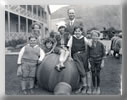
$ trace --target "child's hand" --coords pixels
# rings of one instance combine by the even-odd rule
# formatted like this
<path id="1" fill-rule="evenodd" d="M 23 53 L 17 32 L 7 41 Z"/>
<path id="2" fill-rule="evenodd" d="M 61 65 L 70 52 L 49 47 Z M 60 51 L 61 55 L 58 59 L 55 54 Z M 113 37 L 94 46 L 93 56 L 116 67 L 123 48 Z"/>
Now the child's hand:
<path id="1" fill-rule="evenodd" d="M 112 57 L 113 53 L 113 50 L 110 50 L 110 54 Z"/>
<path id="2" fill-rule="evenodd" d="M 17 76 L 20 77 L 22 76 L 23 72 L 22 73 L 22 68 L 21 64 L 18 64 L 17 72 Z"/>
<path id="3" fill-rule="evenodd" d="M 101 67 L 102 69 L 104 66 L 104 60 L 102 60 Z"/>
<path id="4" fill-rule="evenodd" d="M 42 62 L 43 61 L 38 60 L 38 64 L 39 66 Z"/>
<path id="5" fill-rule="evenodd" d="M 46 53 L 46 56 L 50 54 L 51 54 L 51 52 L 47 52 L 49 53 Z"/>
<path id="6" fill-rule="evenodd" d="M 88 62 L 88 68 L 91 69 L 91 65 L 89 61 Z"/>
<path id="7" fill-rule="evenodd" d="M 71 57 L 68 58 L 69 61 L 73 61 L 73 58 Z"/>

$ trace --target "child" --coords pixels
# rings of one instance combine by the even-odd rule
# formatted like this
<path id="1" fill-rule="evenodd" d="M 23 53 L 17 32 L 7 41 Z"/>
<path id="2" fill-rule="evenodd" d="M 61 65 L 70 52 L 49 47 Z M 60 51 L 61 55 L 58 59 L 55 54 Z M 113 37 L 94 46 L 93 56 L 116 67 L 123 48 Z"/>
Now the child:
<path id="1" fill-rule="evenodd" d="M 76 62 L 77 68 L 79 72 L 81 79 L 82 84 L 76 93 L 78 93 L 82 92 L 84 94 L 89 93 L 87 94 L 91 94 L 91 78 L 90 71 L 88 65 L 87 46 L 91 46 L 90 40 L 89 42 L 86 38 L 86 36 L 85 38 L 82 34 L 83 32 L 83 28 L 81 27 L 74 27 L 74 31 L 73 33 L 74 35 L 70 37 L 70 41 L 69 39 L 68 44 L 70 52 L 71 55 L 70 55 L 74 60 Z"/>
<path id="2" fill-rule="evenodd" d="M 36 69 L 37 66 L 36 65 L 41 63 L 41 62 L 43 59 L 45 55 L 44 51 L 37 45 L 37 37 L 33 36 L 30 36 L 29 39 L 29 43 L 25 46 L 23 47 L 19 53 L 18 61 L 17 62 L 18 66 L 21 66 L 22 70 L 22 77 L 21 84 L 22 90 L 25 95 L 28 94 L 28 90 L 30 90 L 31 95 L 32 94 L 34 93 L 33 88 L 34 88 L 34 84 Z M 27 86 L 28 84 L 29 86 L 29 87 Z"/>
<path id="3" fill-rule="evenodd" d="M 103 58 L 105 55 L 105 48 L 103 44 L 99 41 L 98 42 L 99 32 L 96 30 L 92 30 L 91 33 L 92 42 L 92 46 L 90 47 L 89 48 L 89 60 L 91 67 L 92 76 L 93 88 L 93 94 L 100 94 L 100 71 L 103 66 L 104 68 L 104 62 Z"/>
<path id="4" fill-rule="evenodd" d="M 56 45 L 56 43 L 54 39 L 49 37 L 50 38 L 47 38 L 44 42 L 45 49 L 44 50 L 46 54 L 47 55 L 53 52 L 54 48 Z"/>
<path id="5" fill-rule="evenodd" d="M 56 65 L 55 69 L 60 72 L 61 71 L 65 68 L 64 63 L 67 59 L 69 55 L 69 51 L 67 45 L 67 43 L 69 39 L 69 33 L 65 32 L 65 26 L 60 26 L 58 29 L 59 34 L 55 36 L 56 40 L 57 43 L 54 51 L 59 54 L 60 54 L 59 61 L 60 62 Z"/>

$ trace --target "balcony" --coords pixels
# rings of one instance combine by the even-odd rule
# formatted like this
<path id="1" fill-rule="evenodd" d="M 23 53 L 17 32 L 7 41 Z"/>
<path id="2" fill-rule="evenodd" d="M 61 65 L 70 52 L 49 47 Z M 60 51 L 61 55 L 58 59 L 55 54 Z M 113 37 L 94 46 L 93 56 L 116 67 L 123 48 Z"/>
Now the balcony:
<path id="1" fill-rule="evenodd" d="M 31 11 L 27 10 L 24 8 L 18 5 L 6 5 L 5 8 L 7 10 L 15 13 L 22 16 L 35 20 L 38 20 L 36 21 L 47 23 L 47 18 L 43 17 L 44 16 L 39 16 L 35 14 Z M 45 11 L 45 13 L 46 13 L 46 12 Z"/>

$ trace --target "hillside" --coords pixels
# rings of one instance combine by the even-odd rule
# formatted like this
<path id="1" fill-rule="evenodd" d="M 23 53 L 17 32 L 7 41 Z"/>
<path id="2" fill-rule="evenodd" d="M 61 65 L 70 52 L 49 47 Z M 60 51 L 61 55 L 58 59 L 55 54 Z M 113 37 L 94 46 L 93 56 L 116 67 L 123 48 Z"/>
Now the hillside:
<path id="1" fill-rule="evenodd" d="M 74 6 L 70 6 L 64 7 L 58 10 L 51 15 L 51 19 L 65 18 L 69 18 L 67 16 L 67 9 L 70 8 L 74 8 L 76 12 L 76 17 L 79 19 L 83 19 L 83 22 L 85 26 L 86 31 L 87 30 L 91 28 L 95 27 L 101 30 L 104 28 L 102 27 L 110 28 L 108 27 L 113 27 L 117 29 L 121 29 L 120 21 L 121 19 L 121 10 L 119 5 L 109 5 L 93 6 L 77 5 L 72 5 Z"/>

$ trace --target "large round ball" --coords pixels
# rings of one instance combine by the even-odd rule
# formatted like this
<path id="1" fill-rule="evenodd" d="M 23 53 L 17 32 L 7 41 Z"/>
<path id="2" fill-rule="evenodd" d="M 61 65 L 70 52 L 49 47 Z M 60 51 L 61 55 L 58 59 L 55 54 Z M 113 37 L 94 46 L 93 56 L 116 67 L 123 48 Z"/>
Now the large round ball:
<path id="1" fill-rule="evenodd" d="M 55 54 L 51 54 L 47 56 L 46 56 L 43 61 L 39 66 L 37 72 L 37 78 L 40 86 L 45 89 L 49 91 L 53 91 L 57 83 L 58 84 L 60 82 L 65 82 L 69 84 L 70 84 L 71 88 L 72 86 L 72 90 L 73 90 L 77 89 L 79 85 L 78 86 L 79 82 L 79 74 L 76 66 L 74 61 L 68 61 L 68 59 L 65 63 L 65 67 L 67 67 L 60 72 L 58 72 L 55 68 L 56 64 L 57 65 L 59 61 L 59 55 Z"/>

